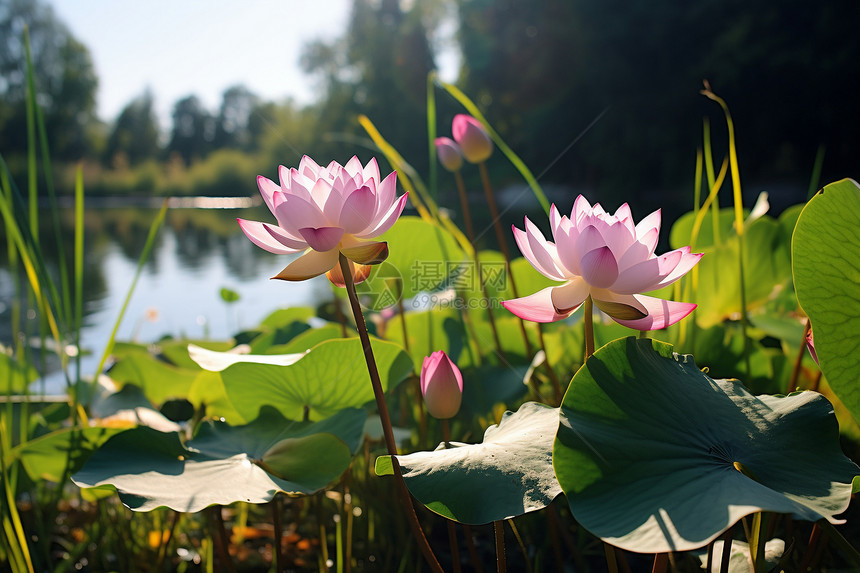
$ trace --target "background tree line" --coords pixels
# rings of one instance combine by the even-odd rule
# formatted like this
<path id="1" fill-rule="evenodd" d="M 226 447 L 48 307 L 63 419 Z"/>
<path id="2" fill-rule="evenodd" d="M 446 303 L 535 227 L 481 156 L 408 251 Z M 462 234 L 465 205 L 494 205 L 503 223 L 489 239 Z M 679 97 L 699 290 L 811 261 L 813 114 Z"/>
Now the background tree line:
<path id="1" fill-rule="evenodd" d="M 856 104 L 860 85 L 860 38 L 852 28 L 860 19 L 860 4 L 853 0 L 809 1 L 703 0 L 692 4 L 671 0 L 435 0 L 408 3 L 397 0 L 354 0 L 348 27 L 342 36 L 307 44 L 300 61 L 321 95 L 313 105 L 263 101 L 241 84 L 225 90 L 218 110 L 207 110 L 193 93 L 174 103 L 170 128 L 162 133 L 153 109 L 153 93 L 143 92 L 106 125 L 94 115 L 97 79 L 87 50 L 40 0 L 0 0 L 0 150 L 7 159 L 26 152 L 22 36 L 23 23 L 29 25 L 38 83 L 53 154 L 60 160 L 88 159 L 101 178 L 89 187 L 111 193 L 111 185 L 122 188 L 108 173 L 125 170 L 149 175 L 125 190 L 198 193 L 200 186 L 167 185 L 169 168 L 186 177 L 199 165 L 215 161 L 245 170 L 274 175 L 268 164 L 294 164 L 303 153 L 344 160 L 368 141 L 355 116 L 366 113 L 388 139 L 419 171 L 427 168 L 425 101 L 427 73 L 434 69 L 440 26 L 452 14 L 457 20 L 457 44 L 463 56 L 457 84 L 478 103 L 507 142 L 545 182 L 587 189 L 596 188 L 609 195 L 688 193 L 692 184 L 695 149 L 701 145 L 702 117 L 710 116 L 716 149 L 723 149 L 725 128 L 719 107 L 698 94 L 704 78 L 731 105 L 737 131 L 742 173 L 751 194 L 759 184 L 794 195 L 804 193 L 818 148 L 825 150 L 823 180 L 859 175 L 860 119 Z M 446 133 L 458 105 L 442 93 L 438 94 L 440 135 Z M 245 194 L 238 189 L 204 187 L 204 191 Z"/>

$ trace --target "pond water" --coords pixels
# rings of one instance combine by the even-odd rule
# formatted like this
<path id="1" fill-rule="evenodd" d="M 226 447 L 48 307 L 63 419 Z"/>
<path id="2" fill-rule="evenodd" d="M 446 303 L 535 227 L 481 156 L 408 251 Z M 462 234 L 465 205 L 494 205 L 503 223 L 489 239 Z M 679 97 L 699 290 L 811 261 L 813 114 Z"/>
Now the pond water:
<path id="1" fill-rule="evenodd" d="M 243 329 L 253 327 L 274 310 L 289 306 L 315 305 L 332 297 L 330 285 L 324 277 L 299 283 L 271 280 L 292 258 L 264 252 L 246 239 L 236 223 L 236 216 L 269 221 L 271 216 L 266 209 L 198 209 L 179 208 L 170 210 L 142 272 L 117 334 L 117 340 L 155 341 L 165 336 L 223 340 Z M 84 326 L 82 332 L 82 372 L 86 377 L 94 374 L 130 287 L 152 222 L 158 209 L 135 207 L 123 208 L 88 209 L 85 216 Z M 8 346 L 16 336 L 38 340 L 38 320 L 32 316 L 23 327 L 23 332 L 12 332 L 11 313 L 16 290 L 8 267 L 5 245 L 0 273 L 0 342 Z M 72 261 L 72 212 L 62 212 L 65 227 L 62 238 L 67 260 Z M 44 379 L 44 390 L 49 394 L 66 391 L 62 373 L 53 372 Z M 56 241 L 53 236 L 42 237 L 48 267 L 57 268 Z M 239 293 L 239 300 L 228 305 L 219 295 L 223 286 Z M 41 393 L 42 380 L 33 387 Z M 47 216 L 41 229 L 50 227 Z"/>

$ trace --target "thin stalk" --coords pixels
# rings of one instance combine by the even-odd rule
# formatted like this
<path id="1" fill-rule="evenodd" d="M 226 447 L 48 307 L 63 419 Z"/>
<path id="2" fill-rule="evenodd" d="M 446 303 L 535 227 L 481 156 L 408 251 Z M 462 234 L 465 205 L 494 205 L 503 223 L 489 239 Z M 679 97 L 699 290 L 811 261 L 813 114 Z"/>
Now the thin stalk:
<path id="1" fill-rule="evenodd" d="M 0 481 L 2 481 L 6 499 L 4 500 L 7 507 L 9 516 L 8 518 L 11 523 L 11 527 L 7 526 L 12 532 L 7 531 L 7 536 L 10 537 L 10 544 L 17 543 L 17 549 L 16 554 L 26 565 L 26 570 L 31 573 L 35 570 L 34 569 L 27 542 L 25 531 L 18 512 L 13 488 L 10 486 L 9 471 L 13 471 L 11 467 L 7 472 L 7 466 L 5 462 L 0 465 Z M 0 420 L 0 459 L 5 460 L 4 443 L 8 441 L 11 445 L 11 437 L 7 436 L 5 420 Z"/>
<path id="2" fill-rule="evenodd" d="M 723 537 L 724 542 L 721 555 L 721 560 L 720 573 L 728 573 L 729 569 L 729 564 L 731 553 L 732 539 L 735 525 L 732 525 L 726 532 Z"/>
<path id="3" fill-rule="evenodd" d="M 461 569 L 459 552 L 456 531 L 456 523 L 450 519 L 446 519 L 449 542 L 452 558 L 452 565 L 454 573 L 460 573 Z M 450 424 L 448 419 L 440 419 L 441 425 L 443 442 L 447 445 L 451 441 L 450 428 Z"/>
<path id="4" fill-rule="evenodd" d="M 283 535 L 282 530 L 281 499 L 276 493 L 270 504 L 271 508 L 273 525 L 273 553 L 275 569 L 275 573 L 281 573 L 284 569 L 285 562 L 283 556 L 282 545 L 281 541 Z"/>
<path id="5" fill-rule="evenodd" d="M 547 215 L 550 211 L 550 204 L 537 180 L 525 164 L 502 139 L 489 123 L 475 104 L 460 89 L 453 85 L 445 82 L 437 81 L 438 85 L 447 91 L 453 97 L 464 106 L 471 115 L 481 122 L 489 135 L 499 149 L 520 173 L 528 184 Z"/>
<path id="6" fill-rule="evenodd" d="M 738 241 L 738 249 L 739 255 L 738 260 L 742 334 L 744 338 L 744 357 L 747 379 L 751 379 L 751 364 L 749 342 L 747 335 L 749 320 L 747 312 L 744 270 L 744 226 L 743 205 L 734 127 L 732 118 L 727 105 L 723 99 L 715 95 L 706 83 L 706 89 L 701 93 L 719 104 L 725 115 L 728 132 L 730 169 L 732 178 L 735 219 L 735 224 Z"/>
<path id="7" fill-rule="evenodd" d="M 593 301 L 590 295 L 585 300 L 583 305 L 584 313 L 585 354 L 584 361 L 585 361 L 593 355 L 595 347 L 593 324 Z"/>
<path id="8" fill-rule="evenodd" d="M 474 541 L 473 533 L 470 525 L 466 524 L 462 524 L 463 532 L 470 558 L 470 560 L 473 570 L 477 573 L 483 573 L 483 567 L 477 553 L 477 550 Z"/>
<path id="9" fill-rule="evenodd" d="M 825 518 L 815 523 L 819 525 L 823 533 L 838 547 L 843 551 L 854 567 L 860 567 L 860 551 L 847 541 L 843 535 L 830 523 Z"/>
<path id="10" fill-rule="evenodd" d="M 391 457 L 397 489 L 402 506 L 415 538 L 424 556 L 431 568 L 439 573 L 444 573 L 429 544 L 419 522 L 409 493 L 406 487 L 397 458 L 397 450 L 386 402 L 367 329 L 355 289 L 354 280 L 346 257 L 341 253 L 339 257 L 339 261 L 354 318 L 364 351 L 365 360 L 373 389 L 376 403 L 382 424 L 387 451 Z"/>
<path id="11" fill-rule="evenodd" d="M 214 550 L 218 552 L 218 558 L 221 563 L 221 571 L 227 571 L 231 573 L 237 573 L 228 550 L 228 538 L 223 519 L 221 506 L 214 506 L 210 512 L 211 520 L 215 529 L 215 533 L 211 536 Z"/>
<path id="12" fill-rule="evenodd" d="M 510 266 L 511 257 L 501 225 L 500 215 L 497 206 L 485 162 L 479 163 L 479 169 L 486 199 L 489 206 L 497 241 L 504 257 L 505 261 L 505 269 L 515 298 L 520 296 Z M 533 353 L 525 328 L 524 321 L 518 317 L 518 322 L 521 334 L 523 338 L 527 355 L 532 357 Z M 482 279 L 479 271 L 479 279 Z"/>
<path id="13" fill-rule="evenodd" d="M 83 284 L 84 262 L 84 192 L 82 167 L 79 163 L 76 171 L 75 194 L 75 227 L 74 250 L 75 255 L 74 264 L 74 321 L 75 343 L 77 350 L 75 358 L 76 381 L 81 382 L 81 335 L 83 315 Z"/>
<path id="14" fill-rule="evenodd" d="M 498 243 L 505 259 L 505 269 L 511 285 L 512 292 L 515 298 L 520 297 L 511 266 L 511 254 L 501 226 L 501 221 L 485 162 L 481 162 L 479 166 L 480 173 L 485 194 L 489 206 Z M 544 362 L 555 393 L 556 403 L 560 403 L 561 399 L 560 381 L 550 363 L 543 335 L 538 324 L 538 334 L 539 344 L 546 357 Z M 532 356 L 533 350 L 526 331 L 524 321 L 520 318 L 517 319 L 527 355 Z M 460 181 L 459 172 L 455 173 Z M 474 238 L 469 238 L 474 245 Z M 476 248 L 476 260 L 477 258 L 477 246 Z M 482 278 L 479 272 L 479 279 Z"/>
<path id="15" fill-rule="evenodd" d="M 415 397 L 415 402 L 417 406 L 419 415 L 419 445 L 421 449 L 426 449 L 427 431 L 427 417 L 423 397 L 420 386 L 420 380 L 412 375 L 410 381 Z M 405 350 L 409 353 L 410 349 L 408 331 L 406 323 L 405 308 L 403 303 L 402 296 L 398 296 L 397 303 L 400 316 L 401 329 Z"/>
<path id="16" fill-rule="evenodd" d="M 94 377 L 93 384 L 97 384 L 98 375 L 102 372 L 105 364 L 113 349 L 115 338 L 136 286 L 138 280 L 142 272 L 145 263 L 155 242 L 155 239 L 164 220 L 168 206 L 168 201 L 165 200 L 150 228 L 144 248 L 139 260 L 134 277 L 130 286 L 122 307 L 114 326 Z"/>
<path id="17" fill-rule="evenodd" d="M 669 559 L 669 553 L 659 553 L 655 555 L 654 561 L 652 567 L 652 573 L 664 573 L 667 571 Z"/>
<path id="18" fill-rule="evenodd" d="M 607 563 L 607 570 L 611 573 L 617 573 L 619 572 L 615 547 L 603 541 L 604 551 Z"/>
<path id="19" fill-rule="evenodd" d="M 162 539 L 158 549 L 155 571 L 162 571 L 168 548 L 170 543 L 173 538 L 174 532 L 180 517 L 181 513 L 177 511 L 171 511 L 172 514 L 170 524 L 168 531 L 167 539 Z"/>
<path id="20" fill-rule="evenodd" d="M 428 156 L 430 169 L 429 192 L 430 196 L 435 200 L 437 197 L 437 175 L 438 169 L 436 147 L 435 149 L 436 129 L 436 114 L 435 89 L 436 71 L 434 70 L 427 75 L 426 87 L 428 142 Z"/>
<path id="21" fill-rule="evenodd" d="M 808 317 L 805 322 L 804 332 L 798 350 L 786 394 L 791 393 L 797 390 L 797 384 L 804 356 L 807 351 L 806 339 L 810 330 L 810 322 Z"/>
<path id="22" fill-rule="evenodd" d="M 703 123 L 703 152 L 707 177 L 708 187 L 714 189 L 716 179 L 715 175 L 713 157 L 710 136 L 710 124 L 708 118 L 704 118 Z M 720 238 L 719 215 L 719 201 L 717 196 L 715 196 L 711 206 L 712 220 L 713 242 L 715 246 L 719 246 L 721 242 Z M 703 206 L 703 210 L 708 208 Z"/>
<path id="23" fill-rule="evenodd" d="M 329 571 L 328 564 L 329 557 L 328 553 L 327 536 L 322 508 L 323 494 L 318 494 L 313 497 L 319 531 L 321 555 L 321 560 L 325 571 Z M 372 539 L 370 535 L 368 539 Z"/>
<path id="24" fill-rule="evenodd" d="M 766 531 L 767 523 L 767 516 L 762 512 L 758 512 L 753 515 L 751 530 L 752 537 L 749 541 L 750 549 L 750 554 L 753 564 L 753 570 L 757 573 L 764 570 L 765 563 L 764 558 L 765 541 L 762 534 Z"/>
<path id="25" fill-rule="evenodd" d="M 807 202 L 816 193 L 819 188 L 821 171 L 823 164 L 825 152 L 825 145 L 819 145 L 814 162 L 813 168 L 808 189 Z"/>
<path id="26" fill-rule="evenodd" d="M 458 192 L 460 203 L 468 238 L 475 249 L 477 249 L 476 240 L 467 194 L 462 176 L 459 170 L 454 172 L 455 180 Z"/>
<path id="27" fill-rule="evenodd" d="M 504 537 L 504 521 L 493 521 L 496 556 L 497 573 L 506 573 L 506 561 Z"/>
<path id="28" fill-rule="evenodd" d="M 523 555 L 526 566 L 527 573 L 534 573 L 534 569 L 528 555 L 528 553 L 522 538 L 513 520 L 511 519 L 506 520 L 512 531 Z"/>
<path id="29" fill-rule="evenodd" d="M 344 566 L 345 568 L 345 573 L 351 573 L 352 555 L 352 541 L 354 520 L 349 484 L 351 473 L 351 466 L 344 475 L 343 482 L 343 511 L 346 520 Z"/>
<path id="30" fill-rule="evenodd" d="M 799 571 L 808 571 L 814 555 L 819 545 L 822 531 L 817 521 L 813 526 L 807 546 L 807 550 L 801 562 Z"/>

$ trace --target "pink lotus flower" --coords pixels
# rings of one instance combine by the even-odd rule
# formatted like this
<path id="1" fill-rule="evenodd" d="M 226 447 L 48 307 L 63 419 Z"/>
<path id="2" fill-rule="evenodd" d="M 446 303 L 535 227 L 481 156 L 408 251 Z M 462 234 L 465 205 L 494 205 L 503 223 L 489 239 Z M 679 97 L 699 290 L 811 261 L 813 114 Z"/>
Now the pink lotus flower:
<path id="1" fill-rule="evenodd" d="M 524 256 L 536 270 L 552 280 L 565 281 L 562 285 L 549 287 L 529 296 L 506 301 L 502 303 L 512 313 L 524 319 L 536 322 L 553 322 L 569 317 L 590 295 L 596 306 L 620 324 L 639 330 L 654 330 L 664 328 L 681 320 L 696 308 L 695 304 L 669 301 L 639 294 L 661 288 L 674 282 L 690 270 L 700 259 L 703 254 L 691 254 L 688 246 L 657 257 L 654 253 L 658 239 L 661 217 L 659 209 L 634 226 L 630 209 L 626 202 L 611 216 L 597 203 L 592 207 L 584 197 L 578 196 L 569 217 L 561 216 L 553 204 L 550 213 L 550 224 L 555 242 L 547 241 L 537 227 L 526 218 L 524 231 L 514 227 L 515 240 Z"/>
<path id="2" fill-rule="evenodd" d="M 264 250 L 277 254 L 304 253 L 273 278 L 291 281 L 302 281 L 325 273 L 334 284 L 345 286 L 339 263 L 339 252 L 347 256 L 356 284 L 366 279 L 371 265 L 380 263 L 388 257 L 387 243 L 367 240 L 382 234 L 393 225 L 405 207 L 407 194 L 396 198 L 396 171 L 381 179 L 375 158 L 364 167 L 355 156 L 344 167 L 333 161 L 326 167 L 322 167 L 305 155 L 297 168 L 279 167 L 280 185 L 262 176 L 257 177 L 258 186 L 266 204 L 277 220 L 277 225 L 241 219 L 237 219 L 242 230 L 253 243 Z"/>
<path id="3" fill-rule="evenodd" d="M 463 156 L 459 145 L 451 139 L 446 137 L 439 137 L 434 140 L 439 161 L 446 170 L 451 172 L 455 172 L 461 169 L 463 162 Z"/>
<path id="4" fill-rule="evenodd" d="M 444 351 L 436 351 L 424 359 L 420 376 L 420 387 L 429 413 L 439 419 L 451 418 L 457 414 L 461 406 L 463 387 L 462 373 Z"/>
<path id="5" fill-rule="evenodd" d="M 459 114 L 454 117 L 452 125 L 452 131 L 454 139 L 459 145 L 465 159 L 471 163 L 481 163 L 487 160 L 491 156 L 493 149 L 493 143 L 483 124 L 473 117 L 465 114 Z"/>
<path id="6" fill-rule="evenodd" d="M 817 353 L 815 348 L 813 332 L 811 328 L 806 331 L 805 337 L 805 341 L 808 351 L 816 364 L 819 364 Z"/>

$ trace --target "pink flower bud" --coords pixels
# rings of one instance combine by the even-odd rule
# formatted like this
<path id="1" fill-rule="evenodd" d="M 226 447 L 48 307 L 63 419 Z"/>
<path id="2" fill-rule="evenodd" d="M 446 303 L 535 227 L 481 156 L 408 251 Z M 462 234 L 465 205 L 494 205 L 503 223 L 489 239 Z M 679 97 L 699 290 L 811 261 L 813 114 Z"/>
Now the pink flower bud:
<path id="1" fill-rule="evenodd" d="M 485 161 L 491 156 L 493 149 L 493 144 L 491 138 L 482 124 L 472 116 L 463 114 L 459 114 L 454 117 L 452 127 L 453 137 L 460 146 L 462 153 L 466 160 L 472 163 L 480 163 Z"/>
<path id="2" fill-rule="evenodd" d="M 453 417 L 458 413 L 461 404 L 463 387 L 462 375 L 457 367 L 450 359 L 444 351 L 436 351 L 424 359 L 420 377 L 420 387 L 429 413 L 439 419 L 445 419 Z"/>
<path id="3" fill-rule="evenodd" d="M 814 343 L 814 339 L 812 330 L 811 328 L 807 330 L 805 338 L 806 346 L 811 356 L 816 363 L 816 364 L 820 364 L 817 355 Z"/>
<path id="4" fill-rule="evenodd" d="M 451 139 L 446 137 L 439 137 L 435 139 L 435 144 L 439 161 L 445 169 L 451 172 L 455 172 L 461 169 L 463 162 L 463 156 L 459 145 Z"/>

